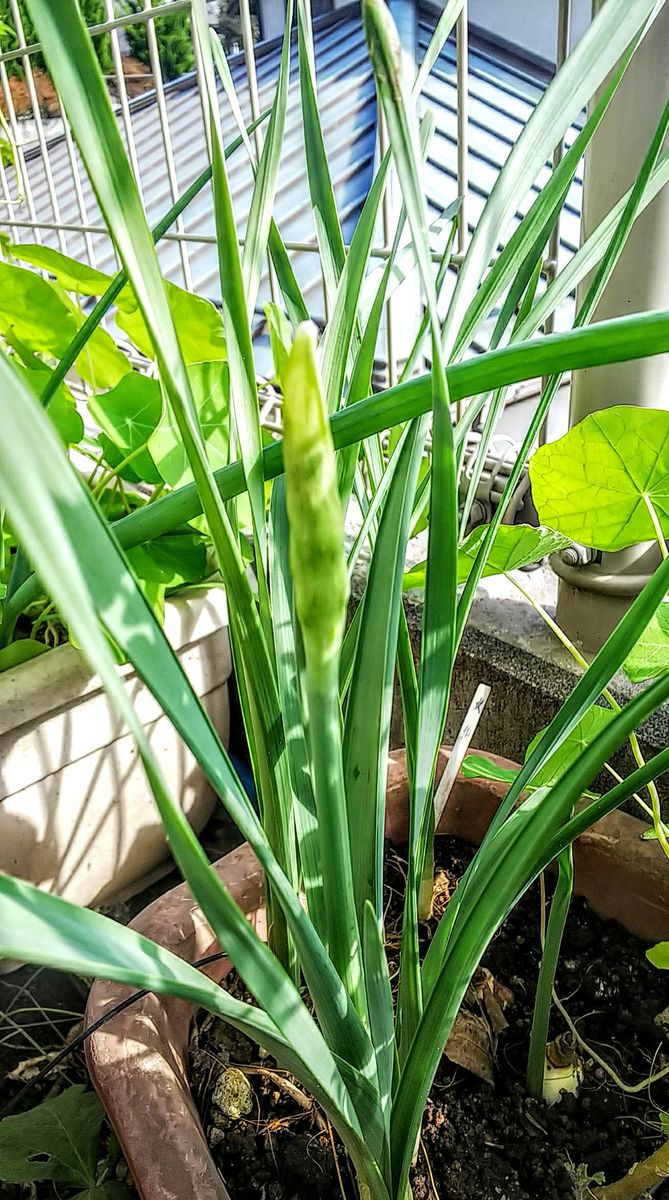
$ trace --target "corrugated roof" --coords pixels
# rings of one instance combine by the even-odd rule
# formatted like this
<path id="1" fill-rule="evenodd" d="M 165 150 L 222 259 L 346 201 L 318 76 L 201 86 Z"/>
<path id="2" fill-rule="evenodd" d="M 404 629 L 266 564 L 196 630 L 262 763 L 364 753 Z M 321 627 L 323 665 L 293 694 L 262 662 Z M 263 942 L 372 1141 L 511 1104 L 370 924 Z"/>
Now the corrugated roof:
<path id="1" fill-rule="evenodd" d="M 315 45 L 320 108 L 337 201 L 346 240 L 350 239 L 372 178 L 376 141 L 376 105 L 374 87 L 359 15 L 351 6 L 335 17 L 315 22 Z M 475 223 L 507 154 L 543 91 L 543 83 L 472 45 L 469 58 L 469 225 Z M 457 127 L 455 47 L 449 42 L 436 62 L 422 96 L 436 115 L 436 130 L 428 159 L 426 186 L 430 206 L 436 217 L 456 198 Z M 275 217 L 286 242 L 314 242 L 315 236 L 306 176 L 295 46 Z M 183 191 L 203 169 L 207 158 L 201 102 L 194 75 L 166 87 L 166 102 L 179 187 Z M 140 167 L 142 190 L 152 224 L 172 205 L 155 94 L 147 93 L 130 104 Z M 62 221 L 73 223 L 80 221 L 68 149 L 62 137 L 49 144 L 49 157 L 60 202 Z M 190 243 L 189 248 L 194 290 L 215 300 L 220 298 L 216 249 L 211 243 Z M 299 252 L 290 255 L 311 312 L 322 317 L 323 301 L 317 255 Z M 582 183 L 578 175 L 570 189 L 561 225 L 560 261 L 564 262 L 578 245 Z M 253 178 L 243 149 L 228 163 L 234 204 L 243 232 Z M 215 234 L 209 186 L 196 199 L 184 215 L 186 233 L 200 238 Z M 280 46 L 258 47 L 257 68 L 261 107 L 270 105 L 278 67 Z M 41 158 L 38 152 L 30 157 L 28 167 L 35 204 L 40 220 L 54 220 Z M 183 283 L 179 247 L 175 242 L 162 242 L 159 251 L 162 269 L 168 278 Z M 240 55 L 230 63 L 244 114 L 251 119 L 245 67 Z M 107 236 L 93 235 L 98 267 L 112 271 L 115 259 Z M 434 23 L 434 13 L 425 5 L 419 7 L 419 53 L 425 51 Z M 221 111 L 225 136 L 231 140 L 237 133 L 227 102 L 221 93 Z M 103 223 L 87 181 L 83 183 L 91 224 Z M 85 242 L 79 234 L 67 234 L 71 254 L 86 256 Z M 57 234 L 45 230 L 44 240 L 57 247 Z M 269 296 L 266 276 L 261 287 L 261 301 Z M 521 208 L 524 213 L 537 190 L 536 185 Z M 568 144 L 575 135 L 575 127 L 567 135 Z"/>
<path id="2" fill-rule="evenodd" d="M 372 178 L 376 139 L 376 103 L 373 80 L 360 19 L 345 15 L 337 20 L 315 23 L 315 53 L 324 136 L 345 240 L 350 239 Z M 297 49 L 293 47 L 286 127 L 274 216 L 286 242 L 314 242 L 315 234 L 307 184 L 297 72 Z M 207 154 L 201 100 L 194 74 L 166 87 L 166 104 L 179 190 L 184 191 L 206 166 Z M 130 104 L 145 207 L 152 225 L 172 204 L 159 116 L 154 93 L 146 93 Z M 68 147 L 62 137 L 49 143 L 49 157 L 64 223 L 80 222 Z M 216 247 L 206 243 L 188 243 L 194 290 L 215 300 L 221 299 Z M 322 315 L 323 304 L 318 257 L 312 253 L 292 253 L 291 259 L 311 312 Z M 243 148 L 229 160 L 230 184 L 241 235 L 244 229 L 253 177 Z M 185 232 L 195 237 L 211 237 L 215 234 L 210 185 L 197 196 L 184 215 Z M 281 47 L 258 48 L 257 70 L 261 109 L 271 105 Z M 52 223 L 54 218 L 40 152 L 29 157 L 28 170 L 38 218 Z M 183 281 L 179 247 L 175 241 L 163 241 L 158 249 L 164 275 L 182 285 Z M 251 110 L 243 58 L 236 55 L 230 64 L 242 109 L 250 124 Z M 109 239 L 103 235 L 92 235 L 98 268 L 112 271 L 115 261 Z M 221 88 L 220 99 L 224 136 L 231 141 L 237 136 L 237 128 Z M 97 204 L 84 175 L 84 192 L 91 226 L 103 224 Z M 83 236 L 67 233 L 69 253 L 87 256 Z M 58 247 L 56 232 L 44 231 L 43 241 Z M 261 290 L 261 301 L 269 295 L 266 277 Z M 30 231 L 23 231 L 22 240 L 32 240 Z"/>

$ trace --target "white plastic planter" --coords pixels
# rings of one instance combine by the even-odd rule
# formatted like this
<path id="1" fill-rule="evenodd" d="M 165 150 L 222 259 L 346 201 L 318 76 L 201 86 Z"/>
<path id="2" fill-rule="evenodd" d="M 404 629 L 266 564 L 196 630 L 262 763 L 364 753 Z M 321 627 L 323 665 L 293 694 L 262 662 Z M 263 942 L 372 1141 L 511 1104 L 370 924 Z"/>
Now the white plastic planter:
<path id="1" fill-rule="evenodd" d="M 78 650 L 67 644 L 0 675 L 0 869 L 82 905 L 96 905 L 131 895 L 168 855 L 161 823 L 132 739 Z M 227 744 L 229 729 L 228 680 L 231 670 L 225 593 L 215 588 L 191 593 L 166 605 L 165 632 L 223 741 Z M 214 793 L 153 697 L 129 666 L 122 669 L 129 691 L 165 777 L 192 825 L 200 829 L 214 808 Z"/>

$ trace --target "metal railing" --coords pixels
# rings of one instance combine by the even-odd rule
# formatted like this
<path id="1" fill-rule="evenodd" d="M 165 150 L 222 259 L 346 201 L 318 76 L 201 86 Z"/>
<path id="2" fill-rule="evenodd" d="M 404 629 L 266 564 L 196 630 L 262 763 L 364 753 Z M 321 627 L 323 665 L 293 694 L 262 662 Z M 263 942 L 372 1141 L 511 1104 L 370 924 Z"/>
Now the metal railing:
<path id="1" fill-rule="evenodd" d="M 27 43 L 18 0 L 9 0 L 17 37 L 17 47 L 0 54 L 0 82 L 8 123 L 16 146 L 15 163 L 16 179 L 12 181 L 9 167 L 0 159 L 0 220 L 16 241 L 33 239 L 39 242 L 55 233 L 59 248 L 65 253 L 78 255 L 82 237 L 85 256 L 92 267 L 98 266 L 96 240 L 108 232 L 91 218 L 90 193 L 67 119 L 61 114 L 56 123 L 45 120 L 30 65 L 41 49 L 40 43 Z M 166 176 L 172 203 L 178 198 L 180 188 L 167 100 L 168 88 L 180 85 L 166 82 L 161 65 L 159 30 L 163 19 L 191 9 L 191 0 L 164 0 L 131 13 L 115 11 L 115 0 L 104 0 L 105 22 L 89 27 L 93 36 L 109 36 L 112 66 L 107 81 L 141 195 L 143 182 L 136 137 L 136 124 L 147 100 L 131 97 L 131 80 L 125 73 L 122 40 L 127 26 L 145 23 L 152 91 Z M 457 128 L 457 190 L 461 200 L 458 246 L 452 257 L 452 267 L 457 268 L 466 250 L 468 234 L 469 189 L 468 170 L 469 142 L 468 98 L 469 44 L 466 0 L 456 30 Z M 187 209 L 164 239 L 178 246 L 181 280 L 186 288 L 193 288 L 192 256 L 198 246 L 215 242 L 215 236 L 189 230 Z M 256 120 L 261 113 L 256 56 L 249 0 L 240 0 L 242 51 L 252 119 Z M 75 201 L 75 219 L 63 219 L 62 196 L 51 168 L 49 144 L 55 135 L 64 141 L 70 178 L 68 191 Z M 36 211 L 29 166 L 37 155 L 43 164 L 51 214 Z M 28 101 L 29 120 L 26 124 L 17 111 L 9 73 L 11 63 L 22 64 Z M 386 307 L 386 350 L 389 378 L 395 381 L 398 368 L 395 348 L 392 298 Z M 565 59 L 568 43 L 570 0 L 557 0 L 559 15 L 557 65 Z M 388 257 L 394 232 L 390 211 L 385 209 L 380 243 L 373 246 L 372 257 L 381 261 Z M 549 281 L 556 272 L 559 226 L 555 228 L 543 272 Z M 198 88 L 202 110 L 203 129 L 207 131 L 201 61 L 194 46 L 194 80 Z M 286 241 L 286 249 L 292 252 L 318 253 L 315 240 Z M 258 154 L 262 147 L 262 127 L 255 129 L 255 144 Z M 560 161 L 562 143 L 555 150 L 554 164 Z M 270 270 L 270 285 L 274 293 L 276 286 Z"/>

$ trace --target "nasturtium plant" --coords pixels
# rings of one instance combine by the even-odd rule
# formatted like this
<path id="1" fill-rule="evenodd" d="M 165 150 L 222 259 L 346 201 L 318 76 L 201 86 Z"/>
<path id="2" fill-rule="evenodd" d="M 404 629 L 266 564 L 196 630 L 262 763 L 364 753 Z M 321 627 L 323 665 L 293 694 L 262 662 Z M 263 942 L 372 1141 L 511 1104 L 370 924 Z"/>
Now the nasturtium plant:
<path id="1" fill-rule="evenodd" d="M 665 602 L 658 608 L 645 629 L 641 631 L 638 640 L 622 666 L 631 682 L 638 683 L 653 679 L 669 670 L 669 603 Z"/>
<path id="2" fill-rule="evenodd" d="M 188 363 L 226 358 L 225 339 L 222 319 L 214 304 L 205 298 L 194 294 L 165 279 L 170 308 L 177 328 L 184 359 Z M 86 297 L 102 296 L 112 282 L 112 277 L 49 247 L 34 245 L 13 244 L 11 249 L 14 257 L 47 271 L 64 292 L 70 291 Z M 117 298 L 116 323 L 140 352 L 150 359 L 154 358 L 154 348 L 131 287 L 126 284 Z M 48 284 L 33 272 L 27 272 L 32 277 Z"/>
<path id="3" fill-rule="evenodd" d="M 215 306 L 208 300 L 187 291 L 168 281 L 164 281 L 184 360 L 187 364 L 208 360 L 220 360 L 226 357 L 225 339 L 222 319 Z M 126 286 L 118 296 L 116 322 L 140 351 L 148 358 L 154 358 L 154 348 L 133 292 Z"/>
<path id="4" fill-rule="evenodd" d="M 71 1200 L 129 1200 L 130 1194 L 124 1184 L 109 1174 L 113 1164 L 103 1144 L 104 1112 L 95 1094 L 80 1085 L 73 1085 L 55 1097 L 47 1099 L 33 1109 L 4 1119 L 0 1124 L 0 1180 L 9 1184 L 25 1184 L 52 1183 L 60 1196 L 63 1188 L 77 1190 Z"/>
<path id="5" fill-rule="evenodd" d="M 589 709 L 577 723 L 559 747 L 536 773 L 532 779 L 531 788 L 549 787 L 556 783 L 611 721 L 615 715 L 613 710 L 595 705 Z M 504 767 L 477 753 L 470 753 L 465 758 L 461 770 L 465 777 L 487 779 L 511 784 L 518 775 L 518 770 Z M 541 729 L 528 745 L 525 756 L 527 762 L 546 731 Z"/>
<path id="6" fill-rule="evenodd" d="M 66 290 L 85 296 L 100 296 L 108 287 L 110 279 L 106 274 L 49 246 L 34 244 L 14 243 L 10 248 L 14 258 L 48 272 Z"/>
<path id="7" fill-rule="evenodd" d="M 53 396 L 48 409 L 49 417 L 65 445 L 74 445 L 82 439 L 84 432 L 84 424 L 73 397 L 66 385 L 62 383 Z M 22 376 L 35 395 L 40 399 L 51 373 L 39 360 L 29 366 L 20 368 Z"/>
<path id="8" fill-rule="evenodd" d="M 203 361 L 189 365 L 187 371 L 209 463 L 214 470 L 226 465 L 229 453 L 229 420 L 230 382 L 227 361 Z M 148 451 L 161 478 L 174 489 L 192 480 L 192 476 L 185 448 L 171 408 L 165 403 L 162 407 L 162 414 L 148 439 Z"/>
<path id="9" fill-rule="evenodd" d="M 542 558 L 559 550 L 570 544 L 572 539 L 545 526 L 533 527 L 525 524 L 515 525 L 502 524 L 496 532 L 491 551 L 483 572 L 483 576 L 491 576 L 522 568 L 537 562 Z M 488 528 L 486 524 L 471 531 L 458 548 L 458 584 L 464 584 L 467 580 Z M 407 590 L 425 587 L 426 562 L 422 561 L 405 573 L 403 587 Z"/>
<path id="10" fill-rule="evenodd" d="M 669 942 L 665 941 L 656 945 L 646 952 L 647 956 L 650 962 L 659 969 L 669 970 Z"/>
<path id="11" fill-rule="evenodd" d="M 159 484 L 162 478 L 148 449 L 148 441 L 161 419 L 163 405 L 159 381 L 132 370 L 113 389 L 90 397 L 88 401 L 89 410 L 102 432 L 99 439 L 107 460 L 123 479 Z"/>
<path id="12" fill-rule="evenodd" d="M 659 528 L 669 533 L 669 412 L 628 406 L 617 406 L 588 415 L 559 440 L 540 447 L 531 458 L 529 467 L 533 499 L 541 520 L 572 540 L 601 551 L 616 551 L 640 542 L 655 539 Z"/>
<path id="13" fill-rule="evenodd" d="M 85 320 L 83 312 L 59 283 L 44 279 L 34 271 L 6 262 L 0 262 L 0 335 L 24 363 L 28 354 L 42 354 L 54 359 L 60 358 Z M 83 380 L 93 388 L 112 387 L 130 368 L 130 363 L 105 329 L 98 327 L 77 359 L 76 367 Z"/>
<path id="14" fill-rule="evenodd" d="M 183 441 L 164 393 L 157 363 L 144 375 L 100 324 L 91 330 L 73 364 L 83 395 L 75 399 L 71 377 L 52 389 L 51 374 L 88 318 L 82 304 L 106 293 L 113 279 L 109 275 L 48 246 L 16 244 L 6 239 L 2 246 L 7 259 L 0 262 L 0 352 L 5 353 L 42 404 L 105 519 L 113 522 L 152 502 L 155 497 L 192 480 Z M 228 464 L 230 387 L 223 320 L 213 303 L 163 279 L 163 285 L 175 325 L 210 466 L 216 470 Z M 0 548 L 0 670 L 18 666 L 47 644 L 56 644 L 69 634 L 54 605 L 33 593 L 25 610 L 13 599 L 27 571 L 27 563 L 0 510 L 2 537 Z M 159 620 L 163 619 L 166 594 L 203 581 L 209 573 L 206 520 L 199 516 L 192 525 L 129 550 L 128 557 L 141 588 Z M 155 349 L 131 286 L 126 283 L 116 296 L 115 323 L 139 353 L 154 361 Z M 244 501 L 240 501 L 239 519 L 245 527 Z"/>

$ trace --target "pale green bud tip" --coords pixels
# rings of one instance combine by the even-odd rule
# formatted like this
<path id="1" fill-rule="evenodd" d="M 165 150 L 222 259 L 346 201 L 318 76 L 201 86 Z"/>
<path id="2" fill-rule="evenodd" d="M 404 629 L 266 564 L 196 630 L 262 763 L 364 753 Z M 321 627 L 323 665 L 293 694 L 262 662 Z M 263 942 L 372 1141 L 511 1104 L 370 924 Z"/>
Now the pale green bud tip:
<path id="1" fill-rule="evenodd" d="M 303 636 L 308 665 L 318 669 L 339 653 L 345 621 L 348 596 L 348 576 L 344 551 L 343 512 L 338 489 L 335 454 L 320 381 L 316 353 L 316 329 L 310 322 L 298 328 L 282 374 L 284 439 L 283 443 L 287 509 L 289 524 L 289 551 L 297 614 Z"/>
<path id="2" fill-rule="evenodd" d="M 396 100 L 401 100 L 402 64 L 402 54 L 400 38 L 393 18 L 384 0 L 363 0 L 363 22 L 371 60 L 379 87 L 389 86 Z"/>

